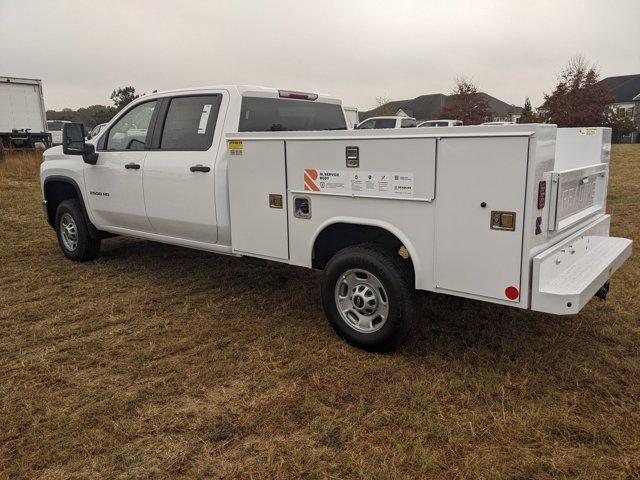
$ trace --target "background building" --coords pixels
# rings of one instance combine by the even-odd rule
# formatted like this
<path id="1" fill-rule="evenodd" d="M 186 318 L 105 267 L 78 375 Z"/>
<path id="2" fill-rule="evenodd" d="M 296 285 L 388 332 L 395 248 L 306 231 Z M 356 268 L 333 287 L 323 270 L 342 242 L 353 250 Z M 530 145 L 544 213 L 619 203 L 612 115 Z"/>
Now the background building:
<path id="1" fill-rule="evenodd" d="M 392 101 L 368 111 L 359 112 L 359 120 L 362 121 L 369 117 L 383 115 L 395 115 L 415 117 L 418 120 L 430 120 L 439 118 L 440 113 L 442 109 L 448 106 L 451 96 L 439 93 L 435 94 L 422 95 L 410 100 L 404 100 Z M 488 104 L 493 115 L 486 120 L 516 122 L 520 116 L 523 108 L 502 101 L 485 93 L 481 92 L 480 94 Z"/>
<path id="2" fill-rule="evenodd" d="M 632 120 L 636 127 L 635 131 L 628 135 L 624 136 L 621 140 L 623 142 L 635 143 L 640 141 L 640 74 L 609 77 L 599 81 L 610 89 L 615 101 L 609 106 L 615 111 L 626 114 Z"/>

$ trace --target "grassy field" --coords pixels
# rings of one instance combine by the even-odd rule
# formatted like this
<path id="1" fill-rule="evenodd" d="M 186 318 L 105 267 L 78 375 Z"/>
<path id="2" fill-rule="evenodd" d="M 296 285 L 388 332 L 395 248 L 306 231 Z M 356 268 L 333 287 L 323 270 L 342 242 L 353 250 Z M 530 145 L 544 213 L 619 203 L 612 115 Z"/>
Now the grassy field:
<path id="1" fill-rule="evenodd" d="M 523 479 L 528 478 L 640 478 L 640 254 L 635 254 L 614 277 L 607 302 L 593 301 L 577 317 L 557 317 L 442 296 L 426 297 L 422 303 L 422 319 L 408 344 L 391 355 L 370 354 L 347 346 L 333 333 L 320 310 L 318 273 L 274 264 L 260 267 L 248 261 L 121 237 L 104 241 L 101 257 L 81 265 L 65 260 L 41 211 L 36 156 L 0 159 L 0 478 L 360 478 L 364 479 L 439 478 Z M 613 214 L 612 234 L 640 241 L 640 145 L 614 146 L 608 210 Z"/>

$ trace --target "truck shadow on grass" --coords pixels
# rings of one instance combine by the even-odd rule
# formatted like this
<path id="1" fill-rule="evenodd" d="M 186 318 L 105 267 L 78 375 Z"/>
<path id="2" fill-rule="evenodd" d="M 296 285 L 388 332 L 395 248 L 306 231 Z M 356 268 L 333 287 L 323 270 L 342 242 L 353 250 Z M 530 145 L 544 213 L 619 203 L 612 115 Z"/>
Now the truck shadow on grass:
<path id="1" fill-rule="evenodd" d="M 393 353 L 413 362 L 438 361 L 464 361 L 471 365 L 480 362 L 494 369 L 503 369 L 506 365 L 523 363 L 531 367 L 550 369 L 557 368 L 568 359 L 590 361 L 598 354 L 598 349 L 612 345 L 612 337 L 597 327 L 611 320 L 612 313 L 603 302 L 596 300 L 577 316 L 555 316 L 467 299 L 420 292 L 420 316 L 407 343 Z M 233 298 L 238 300 L 234 310 L 240 318 L 254 316 L 269 319 L 270 328 L 280 329 L 283 336 L 292 335 L 291 341 L 301 341 L 295 337 L 301 333 L 323 338 L 322 346 L 331 341 L 338 347 L 343 343 L 333 333 L 323 315 L 320 299 L 320 272 L 269 262 L 264 263 L 139 240 L 116 239 L 105 241 L 98 263 L 129 271 L 133 268 L 135 275 L 185 297 L 197 292 L 215 299 Z M 288 332 L 293 323 L 296 328 L 295 332 Z"/>

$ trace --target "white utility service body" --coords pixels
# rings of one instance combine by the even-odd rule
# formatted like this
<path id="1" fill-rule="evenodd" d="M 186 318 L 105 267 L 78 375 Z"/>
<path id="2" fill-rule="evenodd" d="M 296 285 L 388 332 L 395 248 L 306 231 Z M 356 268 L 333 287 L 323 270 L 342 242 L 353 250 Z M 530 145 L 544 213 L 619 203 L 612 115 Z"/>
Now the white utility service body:
<path id="1" fill-rule="evenodd" d="M 558 129 L 552 125 L 521 125 L 349 130 L 338 98 L 258 87 L 226 86 L 157 93 L 134 101 L 86 145 L 80 124 L 65 124 L 65 132 L 78 131 L 76 141 L 45 151 L 41 172 L 45 210 L 67 258 L 82 261 L 96 256 L 102 233 L 125 235 L 236 256 L 247 256 L 324 270 L 322 295 L 325 312 L 335 329 L 348 340 L 364 348 L 385 349 L 399 344 L 408 334 L 413 306 L 410 294 L 413 288 L 557 314 L 576 314 L 608 282 L 608 277 L 631 255 L 631 240 L 609 237 L 610 216 L 605 213 L 610 153 L 610 129 Z M 289 121 L 306 126 L 325 118 L 324 131 L 237 131 L 271 121 L 269 115 L 278 115 L 277 129 Z M 211 141 L 199 149 L 163 148 L 165 138 L 179 143 L 187 137 L 199 142 L 201 133 Z M 197 111 L 172 117 L 173 102 L 181 113 L 192 102 Z M 261 102 L 275 103 L 275 110 L 253 108 Z M 108 148 L 111 143 L 137 149 Z M 71 143 L 83 145 L 72 151 Z"/>
<path id="2" fill-rule="evenodd" d="M 311 267 L 315 240 L 326 227 L 337 222 L 381 227 L 399 238 L 408 251 L 415 270 L 415 288 L 558 314 L 577 313 L 631 253 L 631 240 L 609 237 L 609 215 L 605 214 L 610 143 L 609 129 L 589 129 L 590 135 L 581 135 L 577 129 L 559 137 L 575 144 L 600 139 L 600 148 L 592 148 L 589 156 L 577 147 L 568 147 L 563 157 L 556 157 L 556 126 L 534 125 L 460 127 L 401 130 L 311 133 L 307 132 L 227 134 L 227 140 L 236 150 L 227 149 L 232 252 Z M 296 218 L 293 204 L 298 197 L 310 198 L 310 218 Z M 360 166 L 347 168 L 346 149 L 357 146 Z M 271 208 L 266 200 L 271 193 L 287 197 L 282 209 Z M 505 212 L 507 228 L 491 224 L 496 212 Z M 542 181 L 545 202 L 539 210 L 538 193 Z M 395 176 L 408 179 L 394 186 L 407 188 L 393 191 Z M 309 170 L 320 175 L 309 186 Z M 392 180 L 384 186 L 383 175 Z"/>

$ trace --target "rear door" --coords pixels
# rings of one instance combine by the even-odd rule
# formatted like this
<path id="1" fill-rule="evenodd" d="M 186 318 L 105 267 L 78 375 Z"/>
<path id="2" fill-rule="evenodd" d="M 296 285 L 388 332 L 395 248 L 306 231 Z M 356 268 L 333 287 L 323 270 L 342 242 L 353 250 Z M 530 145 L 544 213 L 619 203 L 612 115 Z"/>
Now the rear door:
<path id="1" fill-rule="evenodd" d="M 437 287 L 451 291 L 517 302 L 519 297 L 526 179 L 528 152 L 528 137 L 493 137 L 489 138 L 443 138 L 438 143 L 436 198 L 436 247 L 435 274 Z"/>
<path id="2" fill-rule="evenodd" d="M 224 111 L 228 100 L 222 91 L 211 91 L 203 94 L 170 97 L 164 100 L 160 108 L 150 150 L 146 159 L 143 173 L 144 197 L 148 219 L 156 233 L 176 238 L 211 243 L 217 242 L 217 224 L 215 206 L 215 161 L 222 134 L 223 120 L 218 121 L 219 112 Z"/>

